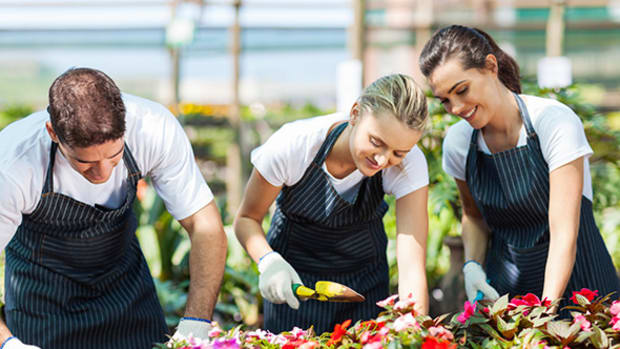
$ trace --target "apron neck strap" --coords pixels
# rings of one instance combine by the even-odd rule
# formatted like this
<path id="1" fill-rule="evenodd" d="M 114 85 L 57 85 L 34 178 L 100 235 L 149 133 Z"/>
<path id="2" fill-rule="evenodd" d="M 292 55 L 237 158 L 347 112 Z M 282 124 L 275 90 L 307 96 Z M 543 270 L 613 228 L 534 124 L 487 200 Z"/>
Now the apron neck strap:
<path id="1" fill-rule="evenodd" d="M 348 122 L 344 122 L 338 125 L 332 130 L 331 130 L 326 139 L 319 150 L 313 161 L 317 165 L 321 166 L 325 160 L 327 156 L 333 147 L 336 141 L 341 134 L 348 125 Z"/>

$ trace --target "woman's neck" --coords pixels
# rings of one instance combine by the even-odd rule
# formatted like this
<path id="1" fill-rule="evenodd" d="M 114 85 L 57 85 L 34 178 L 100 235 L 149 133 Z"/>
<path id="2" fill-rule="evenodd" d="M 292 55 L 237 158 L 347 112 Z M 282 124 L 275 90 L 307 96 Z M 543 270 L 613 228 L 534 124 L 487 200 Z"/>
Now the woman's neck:
<path id="1" fill-rule="evenodd" d="M 518 104 L 512 92 L 502 85 L 503 88 L 498 97 L 498 107 L 492 118 L 489 121 L 481 130 L 486 143 L 490 150 L 494 153 L 517 147 L 520 132 L 523 122 L 521 118 Z"/>
<path id="2" fill-rule="evenodd" d="M 499 94 L 497 110 L 487 124 L 483 128 L 483 134 L 506 135 L 504 136 L 512 135 L 520 130 L 522 123 L 518 104 L 511 91 L 504 87 L 503 90 Z"/>

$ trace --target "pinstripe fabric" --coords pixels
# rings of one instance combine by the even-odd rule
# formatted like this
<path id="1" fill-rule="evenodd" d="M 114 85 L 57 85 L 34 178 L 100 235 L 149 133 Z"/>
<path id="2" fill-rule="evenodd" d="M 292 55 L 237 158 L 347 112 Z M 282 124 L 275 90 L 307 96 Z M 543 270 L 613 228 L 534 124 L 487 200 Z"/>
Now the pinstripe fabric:
<path id="1" fill-rule="evenodd" d="M 515 95 L 528 136 L 526 145 L 491 155 L 479 151 L 477 146 L 478 130 L 474 130 L 471 139 L 466 168 L 466 180 L 476 204 L 493 233 L 486 261 L 487 274 L 491 282 L 500 294 L 522 295 L 530 292 L 541 296 L 543 289 L 545 268 L 549 245 L 548 205 L 549 201 L 549 175 L 548 166 L 542 154 L 539 141 L 533 128 L 525 105 L 519 96 Z M 614 266 L 593 218 L 592 201 L 582 196 L 576 259 L 571 278 L 564 294 L 561 306 L 567 305 L 568 298 L 572 295 L 572 291 L 584 288 L 596 289 L 603 295 L 618 290 L 618 280 Z"/>
<path id="2" fill-rule="evenodd" d="M 128 169 L 128 192 L 124 203 L 117 209 L 109 209 L 99 206 L 93 207 L 53 191 L 53 168 L 57 145 L 53 143 L 45 182 L 39 204 L 31 214 L 26 215 L 6 250 L 6 273 L 5 277 L 7 325 L 14 335 L 26 343 L 34 344 L 46 349 L 110 348 L 152 348 L 154 342 L 164 342 L 167 329 L 148 268 L 135 234 L 137 222 L 132 210 L 137 181 L 141 178 L 141 174 L 126 144 L 123 159 Z"/>
<path id="3" fill-rule="evenodd" d="M 313 301 L 301 302 L 299 310 L 293 310 L 285 304 L 279 305 L 264 301 L 265 328 L 274 332 L 289 330 L 296 326 L 307 329 L 312 325 L 317 333 L 332 331 L 335 324 L 350 318 L 354 321 L 376 317 L 380 310 L 375 304 L 388 296 L 388 268 L 386 258 L 387 239 L 381 219 L 387 210 L 387 205 L 383 200 L 383 193 L 381 172 L 369 178 L 363 178 L 355 203 L 350 203 L 340 197 L 331 184 L 327 175 L 322 169 L 322 165 L 337 139 L 348 123 L 343 123 L 335 128 L 328 136 L 300 181 L 291 187 L 284 187 L 277 199 L 277 206 L 267 238 L 272 248 L 280 253 L 298 272 L 305 285 L 313 287 L 316 281 L 323 280 L 335 281 L 351 287 L 366 297 L 365 303 L 333 303 Z"/>

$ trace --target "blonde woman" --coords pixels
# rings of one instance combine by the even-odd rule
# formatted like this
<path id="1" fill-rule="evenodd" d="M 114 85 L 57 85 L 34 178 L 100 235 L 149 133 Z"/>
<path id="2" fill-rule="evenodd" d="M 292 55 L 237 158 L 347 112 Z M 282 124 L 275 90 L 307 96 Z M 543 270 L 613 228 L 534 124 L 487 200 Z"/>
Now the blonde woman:
<path id="1" fill-rule="evenodd" d="M 307 328 L 312 325 L 317 333 L 332 330 L 335 324 L 348 319 L 356 320 L 373 318 L 381 311 L 376 302 L 387 297 L 389 280 L 386 252 L 387 241 L 382 219 L 388 208 L 383 199 L 386 194 L 396 196 L 397 258 L 399 269 L 399 293 L 401 297 L 412 296 L 420 312 L 428 312 L 427 283 L 425 273 L 425 256 L 428 226 L 427 206 L 428 184 L 427 164 L 423 154 L 416 144 L 422 136 L 428 113 L 424 94 L 411 77 L 399 73 L 380 78 L 365 89 L 348 114 L 331 114 L 288 123 L 271 136 L 265 144 L 253 151 L 251 161 L 255 167 L 247 186 L 243 201 L 235 221 L 235 231 L 238 239 L 260 269 L 259 287 L 264 299 L 264 327 L 273 332 L 289 330 L 295 326 Z M 305 284 L 312 287 L 317 280 L 329 280 L 344 284 L 365 295 L 364 303 L 332 303 L 312 301 L 300 303 L 292 291 L 292 283 Z M 266 238 L 262 226 L 262 220 L 275 199 L 277 206 Z"/>

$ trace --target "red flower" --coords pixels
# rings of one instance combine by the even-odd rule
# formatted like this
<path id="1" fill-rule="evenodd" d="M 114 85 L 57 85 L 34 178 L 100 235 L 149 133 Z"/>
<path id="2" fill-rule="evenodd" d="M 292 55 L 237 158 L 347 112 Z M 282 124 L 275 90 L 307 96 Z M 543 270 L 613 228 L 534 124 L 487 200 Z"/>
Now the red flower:
<path id="1" fill-rule="evenodd" d="M 423 343 L 420 349 L 453 349 L 457 348 L 455 343 L 451 343 L 448 341 L 441 341 L 436 338 L 431 336 L 426 336 Z"/>
<path id="2" fill-rule="evenodd" d="M 581 295 L 588 299 L 588 301 L 592 301 L 597 295 L 598 297 L 598 290 L 593 291 L 586 288 L 583 288 L 579 291 L 573 291 L 571 299 L 575 304 L 579 304 L 579 303 L 576 297 L 577 294 Z"/>
<path id="3" fill-rule="evenodd" d="M 543 306 L 548 307 L 551 305 L 551 301 L 545 298 L 541 301 L 535 294 L 529 293 L 524 296 L 517 296 L 513 298 L 510 302 L 508 306 L 509 310 L 515 309 L 519 306 L 528 306 L 526 307 Z"/>
<path id="4" fill-rule="evenodd" d="M 339 342 L 346 333 L 346 328 L 351 324 L 351 320 L 349 319 L 345 321 L 341 324 L 336 324 L 332 333 L 330 339 L 327 343 L 328 346 L 333 345 Z"/>

